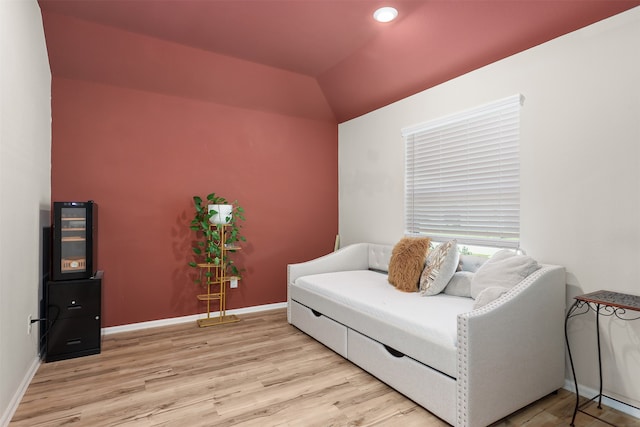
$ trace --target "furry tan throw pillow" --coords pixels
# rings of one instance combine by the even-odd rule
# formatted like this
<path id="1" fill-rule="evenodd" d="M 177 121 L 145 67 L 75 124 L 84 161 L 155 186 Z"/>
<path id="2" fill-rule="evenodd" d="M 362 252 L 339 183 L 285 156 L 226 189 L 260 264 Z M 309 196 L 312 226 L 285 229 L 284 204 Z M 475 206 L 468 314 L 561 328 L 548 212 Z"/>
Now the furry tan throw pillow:
<path id="1" fill-rule="evenodd" d="M 417 292 L 420 276 L 424 268 L 426 258 L 430 243 L 430 238 L 414 238 L 404 237 L 393 248 L 389 266 L 388 281 L 401 291 L 410 292 Z"/>

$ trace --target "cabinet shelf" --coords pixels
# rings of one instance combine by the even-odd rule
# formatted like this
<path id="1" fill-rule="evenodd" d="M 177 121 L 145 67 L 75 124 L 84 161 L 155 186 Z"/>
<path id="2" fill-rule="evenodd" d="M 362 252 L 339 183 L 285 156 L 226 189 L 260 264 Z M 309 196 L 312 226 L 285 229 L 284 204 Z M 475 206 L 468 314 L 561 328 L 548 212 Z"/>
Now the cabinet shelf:
<path id="1" fill-rule="evenodd" d="M 86 241 L 86 238 L 82 237 L 72 236 L 68 236 L 70 237 L 62 237 L 61 240 L 63 242 L 71 242 L 82 241 Z"/>

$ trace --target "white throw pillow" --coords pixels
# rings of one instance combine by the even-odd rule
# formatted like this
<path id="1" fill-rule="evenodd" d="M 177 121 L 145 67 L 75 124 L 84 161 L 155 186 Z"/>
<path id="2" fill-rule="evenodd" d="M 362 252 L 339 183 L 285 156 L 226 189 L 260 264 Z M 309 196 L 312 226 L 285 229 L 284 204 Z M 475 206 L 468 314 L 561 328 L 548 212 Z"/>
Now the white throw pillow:
<path id="1" fill-rule="evenodd" d="M 443 292 L 448 295 L 464 297 L 471 297 L 471 283 L 474 273 L 469 271 L 457 271 L 450 280 Z"/>
<path id="2" fill-rule="evenodd" d="M 533 272 L 540 268 L 539 264 L 531 257 L 523 255 L 516 255 L 513 251 L 507 250 L 501 250 L 495 254 L 481 266 L 476 272 L 471 282 L 471 297 L 476 299 L 484 289 L 492 287 L 512 288 Z"/>
<path id="3" fill-rule="evenodd" d="M 420 292 L 423 296 L 429 296 L 438 294 L 445 288 L 456 271 L 459 261 L 459 254 L 456 240 L 452 240 L 441 244 L 430 252 L 427 258 L 424 269 L 421 275 L 419 288 Z"/>
<path id="4" fill-rule="evenodd" d="M 473 306 L 473 310 L 484 306 L 497 299 L 505 293 L 509 291 L 511 288 L 501 287 L 489 287 L 482 290 L 479 294 L 475 300 Z"/>

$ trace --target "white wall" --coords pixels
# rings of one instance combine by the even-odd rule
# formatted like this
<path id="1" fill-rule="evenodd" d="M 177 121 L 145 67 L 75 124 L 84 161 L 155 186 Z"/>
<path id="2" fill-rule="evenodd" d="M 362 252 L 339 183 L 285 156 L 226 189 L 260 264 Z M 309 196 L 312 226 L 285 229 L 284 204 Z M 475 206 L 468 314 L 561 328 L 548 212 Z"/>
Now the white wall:
<path id="1" fill-rule="evenodd" d="M 6 425 L 38 363 L 38 326 L 34 327 L 31 335 L 27 335 L 27 318 L 30 313 L 37 319 L 40 280 L 39 249 L 41 232 L 40 227 L 40 209 L 50 209 L 50 194 L 51 108 L 50 104 L 51 80 L 41 15 L 36 0 L 1 0 L 0 5 L 0 425 Z"/>
<path id="2" fill-rule="evenodd" d="M 640 289 L 640 6 L 624 13 L 495 63 L 343 124 L 339 125 L 339 230 L 343 245 L 363 241 L 394 244 L 403 234 L 404 147 L 400 134 L 401 128 L 460 111 L 521 92 L 526 98 L 521 114 L 521 246 L 539 261 L 567 266 L 567 304 L 576 294 L 608 289 L 639 295 Z M 609 395 L 640 407 L 640 322 L 607 321 L 603 323 L 603 346 L 605 389 Z M 570 326 L 572 349 L 576 353 L 577 373 L 580 384 L 597 389 L 597 364 L 593 315 L 572 319 Z"/>

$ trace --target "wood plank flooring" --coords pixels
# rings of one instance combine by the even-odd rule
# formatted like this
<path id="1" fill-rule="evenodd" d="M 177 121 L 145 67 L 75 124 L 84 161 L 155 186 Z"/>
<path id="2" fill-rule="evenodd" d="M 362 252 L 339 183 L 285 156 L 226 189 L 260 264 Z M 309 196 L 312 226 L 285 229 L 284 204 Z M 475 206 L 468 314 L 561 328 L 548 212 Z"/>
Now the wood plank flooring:
<path id="1" fill-rule="evenodd" d="M 203 328 L 191 323 L 104 336 L 102 354 L 43 364 L 34 377 L 13 418 L 9 427 L 66 426 L 243 426 L 447 426 L 443 421 L 301 332 L 286 322 L 286 309 L 244 315 L 239 323 Z M 572 414 L 575 395 L 562 389 L 557 395 L 551 395 L 496 423 L 494 427 L 521 426 L 568 426 Z M 640 426 L 640 420 L 607 408 L 600 411 L 594 409 L 616 426 Z M 607 425 L 579 412 L 576 423 L 579 427 L 598 427 Z"/>

